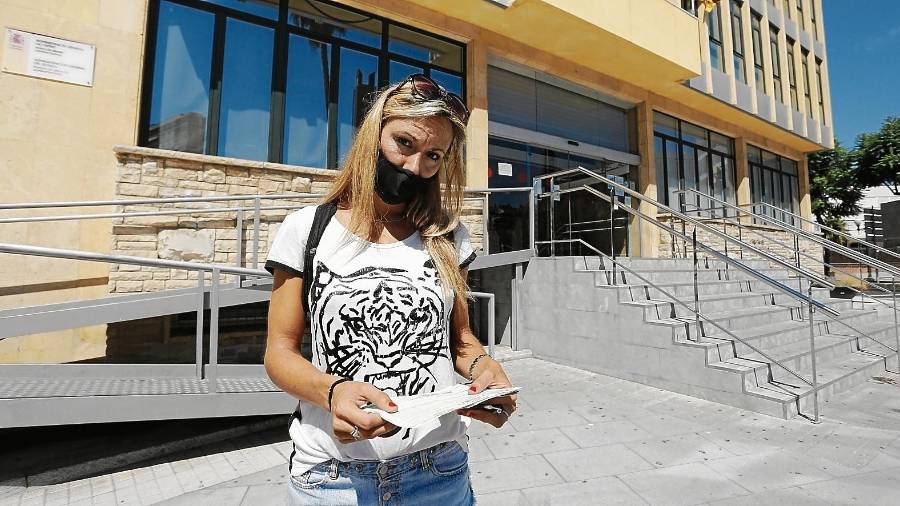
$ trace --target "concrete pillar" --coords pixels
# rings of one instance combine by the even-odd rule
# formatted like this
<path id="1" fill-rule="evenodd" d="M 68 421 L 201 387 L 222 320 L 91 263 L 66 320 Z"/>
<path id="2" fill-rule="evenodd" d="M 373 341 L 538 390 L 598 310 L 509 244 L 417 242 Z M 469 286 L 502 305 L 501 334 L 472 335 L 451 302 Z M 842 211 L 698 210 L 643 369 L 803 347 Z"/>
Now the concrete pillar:
<path id="1" fill-rule="evenodd" d="M 656 179 L 654 139 L 653 134 L 653 109 L 651 101 L 645 101 L 637 105 L 637 128 L 639 153 L 641 160 L 638 172 L 638 191 L 643 195 L 655 200 L 657 199 L 657 184 L 665 184 L 665 182 L 658 183 Z M 657 257 L 659 252 L 658 228 L 643 220 L 636 220 L 630 229 L 633 238 L 639 234 L 640 242 L 632 241 L 632 249 L 631 254 L 646 257 Z M 642 202 L 637 209 L 649 217 L 655 218 L 657 213 L 655 206 Z"/>
<path id="2" fill-rule="evenodd" d="M 488 132 L 487 85 L 487 46 L 483 40 L 475 39 L 470 42 L 467 47 L 467 103 L 470 110 L 470 116 L 467 126 L 466 167 L 466 186 L 471 187 L 488 187 Z"/>
<path id="3" fill-rule="evenodd" d="M 738 206 L 744 206 L 752 203 L 752 198 L 749 167 L 747 153 L 747 145 L 746 140 L 742 137 L 735 138 L 735 156 L 736 200 Z M 741 217 L 742 222 L 750 223 L 750 219 L 747 217 Z M 744 208 L 749 211 L 749 207 Z"/>
<path id="4" fill-rule="evenodd" d="M 815 221 L 811 212 L 811 205 L 810 186 L 808 168 L 808 155 L 804 155 L 798 162 L 799 195 L 800 197 L 800 208 L 799 213 L 801 217 L 811 221 Z M 812 231 L 810 226 L 804 225 L 804 230 Z"/>

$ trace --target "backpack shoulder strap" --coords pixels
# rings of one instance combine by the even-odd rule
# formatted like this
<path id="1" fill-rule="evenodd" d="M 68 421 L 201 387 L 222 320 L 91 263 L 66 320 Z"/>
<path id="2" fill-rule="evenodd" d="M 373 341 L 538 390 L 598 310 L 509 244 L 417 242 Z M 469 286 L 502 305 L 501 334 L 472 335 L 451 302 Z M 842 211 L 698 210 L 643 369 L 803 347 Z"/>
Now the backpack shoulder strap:
<path id="1" fill-rule="evenodd" d="M 312 224 L 307 239 L 304 254 L 304 265 L 303 269 L 304 277 L 304 289 L 303 306 L 306 314 L 309 314 L 310 306 L 309 301 L 311 293 L 311 288 L 313 280 L 313 262 L 316 251 L 325 230 L 332 217 L 336 214 L 337 207 L 335 203 L 327 203 L 317 206 Z"/>

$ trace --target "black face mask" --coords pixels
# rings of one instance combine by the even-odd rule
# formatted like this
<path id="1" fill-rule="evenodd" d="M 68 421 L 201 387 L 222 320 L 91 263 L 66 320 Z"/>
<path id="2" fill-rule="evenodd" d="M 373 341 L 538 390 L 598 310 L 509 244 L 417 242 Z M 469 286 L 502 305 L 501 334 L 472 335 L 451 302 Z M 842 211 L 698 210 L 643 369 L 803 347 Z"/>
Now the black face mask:
<path id="1" fill-rule="evenodd" d="M 375 190 L 379 196 L 385 203 L 393 205 L 400 204 L 408 204 L 416 195 L 424 190 L 429 180 L 413 173 L 388 161 L 380 150 L 376 168 Z"/>

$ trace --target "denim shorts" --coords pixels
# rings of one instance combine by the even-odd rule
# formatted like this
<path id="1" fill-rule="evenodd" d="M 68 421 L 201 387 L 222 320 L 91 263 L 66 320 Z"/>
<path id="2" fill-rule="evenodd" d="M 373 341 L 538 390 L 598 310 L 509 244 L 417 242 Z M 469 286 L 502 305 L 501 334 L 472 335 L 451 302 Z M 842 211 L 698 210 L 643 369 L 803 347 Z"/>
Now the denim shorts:
<path id="1" fill-rule="evenodd" d="M 466 506 L 475 504 L 468 468 L 468 455 L 456 441 L 439 444 L 427 449 L 385 461 L 372 461 L 356 460 L 343 462 L 332 459 L 316 465 L 298 477 L 289 477 L 287 505 L 377 505 L 381 506 L 412 505 Z"/>

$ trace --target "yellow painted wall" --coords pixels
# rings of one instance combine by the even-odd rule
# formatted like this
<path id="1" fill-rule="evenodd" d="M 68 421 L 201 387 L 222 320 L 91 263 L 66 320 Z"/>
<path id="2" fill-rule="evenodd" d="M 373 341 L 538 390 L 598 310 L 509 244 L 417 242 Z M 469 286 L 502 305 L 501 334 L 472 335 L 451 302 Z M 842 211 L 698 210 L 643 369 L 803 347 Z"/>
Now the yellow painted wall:
<path id="1" fill-rule="evenodd" d="M 108 199 L 114 194 L 116 161 L 111 148 L 116 144 L 134 144 L 137 118 L 146 0 L 0 0 L 0 26 L 4 40 L 0 41 L 0 59 L 5 48 L 6 27 L 96 45 L 96 58 L 92 88 L 0 72 L 0 173 L 4 184 L 0 185 L 0 202 L 21 202 Z M 3 255 L 0 266 L 0 309 L 105 295 L 107 265 Z M 30 224 L 0 224 L 0 242 L 108 252 L 111 226 L 108 220 Z M 0 341 L 0 363 L 16 352 L 23 361 L 46 361 L 83 358 L 102 353 L 102 327 L 19 340 Z M 23 214 L 6 211 L 3 218 Z"/>

